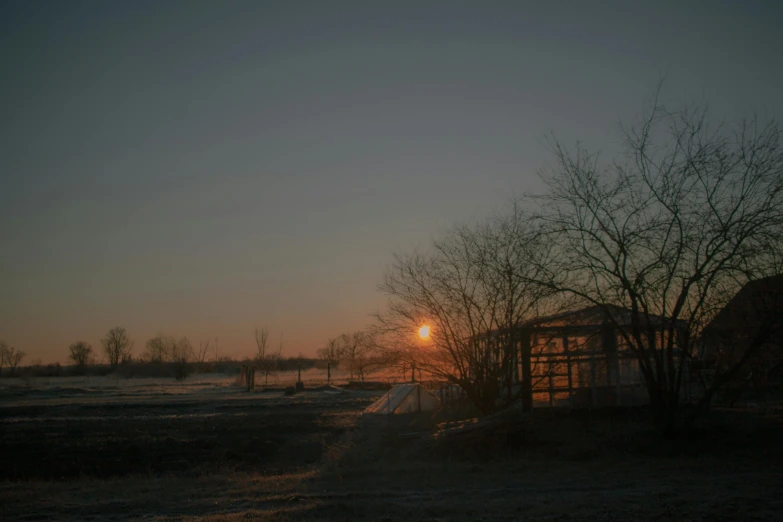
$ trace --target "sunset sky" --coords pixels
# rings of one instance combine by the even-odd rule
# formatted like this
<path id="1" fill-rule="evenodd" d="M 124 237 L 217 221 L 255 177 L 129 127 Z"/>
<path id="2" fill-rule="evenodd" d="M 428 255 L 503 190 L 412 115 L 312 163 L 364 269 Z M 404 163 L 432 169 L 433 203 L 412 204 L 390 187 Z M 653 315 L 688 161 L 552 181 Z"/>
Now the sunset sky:
<path id="1" fill-rule="evenodd" d="M 617 144 L 616 123 L 639 116 L 661 78 L 665 78 L 665 101 L 708 101 L 715 118 L 729 120 L 756 112 L 763 117 L 783 117 L 782 2 L 590 2 L 384 2 L 366 2 L 166 1 L 2 2 L 0 10 L 0 338 L 45 362 L 65 362 L 69 343 L 82 339 L 98 347 L 101 336 L 112 326 L 127 327 L 139 354 L 146 339 L 158 333 L 188 336 L 194 343 L 218 336 L 223 353 L 240 357 L 252 353 L 254 327 L 268 325 L 275 346 L 282 335 L 285 355 L 312 355 L 329 337 L 365 327 L 384 300 L 376 288 L 393 253 L 421 248 L 450 225 L 480 219 L 499 209 L 511 196 L 538 188 L 537 172 L 552 163 L 545 137 L 551 131 L 566 142 L 609 150 Z"/>

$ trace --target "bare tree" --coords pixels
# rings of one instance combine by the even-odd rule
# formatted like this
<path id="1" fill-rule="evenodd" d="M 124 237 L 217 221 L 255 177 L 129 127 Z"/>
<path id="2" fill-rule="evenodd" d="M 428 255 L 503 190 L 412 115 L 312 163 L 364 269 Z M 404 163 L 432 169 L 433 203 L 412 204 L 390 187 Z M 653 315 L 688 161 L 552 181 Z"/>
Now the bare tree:
<path id="1" fill-rule="evenodd" d="M 69 357 L 75 365 L 82 368 L 93 361 L 93 349 L 91 345 L 85 341 L 77 341 L 69 346 Z"/>
<path id="2" fill-rule="evenodd" d="M 683 380 L 702 329 L 745 282 L 780 272 L 783 219 L 783 160 L 778 123 L 760 124 L 757 120 L 743 121 L 732 129 L 709 126 L 705 108 L 670 111 L 658 103 L 657 94 L 648 117 L 635 127 L 623 130 L 625 150 L 614 162 L 605 163 L 579 146 L 571 152 L 554 140 L 557 168 L 544 176 L 549 190 L 537 199 L 540 207 L 539 217 L 557 254 L 540 266 L 545 286 L 603 307 L 629 349 L 637 356 L 655 415 L 662 429 L 674 429 L 678 422 Z M 698 410 L 706 406 L 715 388 L 730 379 L 746 359 L 756 353 L 774 328 L 770 325 L 757 331 L 758 339 L 747 343 L 737 362 L 720 370 Z M 628 309 L 629 318 L 618 317 L 612 304 Z"/>
<path id="3" fill-rule="evenodd" d="M 4 352 L 5 350 L 5 361 L 8 366 L 9 370 L 9 377 L 13 376 L 18 365 L 21 361 L 26 355 L 26 352 L 15 348 L 11 346 L 6 346 Z M 3 367 L 0 365 L 0 369 Z"/>
<path id="4" fill-rule="evenodd" d="M 360 348 L 362 343 L 361 332 L 355 332 L 350 334 L 346 332 L 339 337 L 339 357 L 344 363 L 349 371 L 349 381 L 353 381 L 356 368 L 355 361 L 359 355 Z"/>
<path id="5" fill-rule="evenodd" d="M 9 369 L 9 376 L 13 376 L 16 368 L 21 361 L 27 354 L 23 351 L 15 348 L 9 345 L 4 341 L 0 341 L 0 377 L 2 374 L 2 370 L 5 365 L 7 365 Z"/>
<path id="6" fill-rule="evenodd" d="M 111 329 L 101 341 L 104 350 L 111 366 L 113 368 L 120 364 L 128 363 L 131 359 L 131 351 L 133 344 L 126 330 L 121 327 L 116 327 Z"/>
<path id="7" fill-rule="evenodd" d="M 268 385 L 268 379 L 270 374 L 274 374 L 277 370 L 282 352 L 282 336 L 281 338 L 280 345 L 277 351 L 270 350 L 268 344 L 269 332 L 267 327 L 255 328 L 255 333 L 256 351 L 254 364 L 264 376 L 265 381 L 265 385 Z"/>
<path id="8" fill-rule="evenodd" d="M 523 388 L 512 394 L 511 383 L 519 341 L 515 336 L 516 325 L 537 313 L 544 295 L 550 290 L 534 282 L 539 270 L 528 258 L 543 258 L 550 249 L 539 241 L 539 233 L 528 226 L 525 214 L 515 204 L 508 215 L 498 217 L 481 226 L 456 228 L 445 237 L 434 242 L 432 254 L 397 255 L 380 288 L 390 298 L 386 311 L 378 316 L 387 344 L 397 344 L 402 359 L 411 359 L 418 367 L 461 386 L 483 414 L 513 402 L 519 394 L 528 409 L 531 405 L 529 352 L 526 365 L 523 357 Z M 430 324 L 432 333 L 427 341 L 416 340 L 415 333 L 422 324 Z"/>
<path id="9" fill-rule="evenodd" d="M 209 352 L 211 341 L 207 340 L 208 341 L 200 341 L 198 350 L 194 354 L 195 358 L 198 363 L 203 366 L 206 361 Z"/>
<path id="10" fill-rule="evenodd" d="M 383 351 L 372 333 L 367 331 L 359 331 L 348 334 L 342 334 L 336 341 L 338 358 L 349 369 L 351 381 L 356 376 L 360 381 L 364 381 L 368 374 L 384 368 L 389 365 L 389 355 Z"/>
<path id="11" fill-rule="evenodd" d="M 180 363 L 183 362 L 189 362 L 192 357 L 193 350 L 191 343 L 187 337 L 183 336 L 173 342 L 168 353 L 168 361 Z"/>
<path id="12" fill-rule="evenodd" d="M 331 372 L 332 368 L 336 368 L 339 363 L 340 355 L 340 349 L 339 338 L 330 338 L 327 342 L 325 347 L 317 349 L 316 356 L 327 363 L 328 373 L 327 381 L 331 383 Z"/>
<path id="13" fill-rule="evenodd" d="M 161 334 L 159 334 L 147 341 L 145 346 L 146 350 L 143 356 L 144 359 L 151 363 L 162 363 L 168 361 L 173 354 L 171 353 L 176 345 L 176 339 L 172 337 Z"/>
<path id="14" fill-rule="evenodd" d="M 266 358 L 268 351 L 268 341 L 269 333 L 266 327 L 256 328 L 254 334 L 255 341 L 256 345 L 256 349 L 255 360 L 263 360 Z"/>
<path id="15" fill-rule="evenodd" d="M 9 347 L 5 341 L 0 341 L 0 378 L 2 375 L 2 370 L 6 363 L 7 363 Z"/>
<path id="16" fill-rule="evenodd" d="M 320 359 L 334 366 L 339 363 L 340 351 L 340 347 L 339 338 L 332 338 L 327 340 L 326 347 L 320 348 L 316 351 L 316 356 Z"/>
<path id="17" fill-rule="evenodd" d="M 188 338 L 184 336 L 174 342 L 169 351 L 169 361 L 175 365 L 175 378 L 178 380 L 183 380 L 189 375 L 189 363 L 192 357 L 193 350 L 190 342 Z"/>

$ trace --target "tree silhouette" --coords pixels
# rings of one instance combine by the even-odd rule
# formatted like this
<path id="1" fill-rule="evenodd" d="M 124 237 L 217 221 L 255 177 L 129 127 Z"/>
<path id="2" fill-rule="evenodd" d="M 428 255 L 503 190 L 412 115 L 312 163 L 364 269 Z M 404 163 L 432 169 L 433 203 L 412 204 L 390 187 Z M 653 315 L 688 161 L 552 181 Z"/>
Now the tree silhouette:
<path id="1" fill-rule="evenodd" d="M 131 351 L 133 344 L 126 330 L 121 327 L 116 327 L 111 329 L 101 341 L 102 346 L 107 357 L 110 365 L 113 368 L 120 364 L 130 362 L 131 358 Z"/>
<path id="2" fill-rule="evenodd" d="M 77 341 L 69 346 L 69 357 L 76 366 L 83 367 L 92 362 L 93 354 L 93 349 L 91 345 L 84 341 Z"/>
<path id="3" fill-rule="evenodd" d="M 558 165 L 543 177 L 549 189 L 535 200 L 540 209 L 537 216 L 556 254 L 540 265 L 544 286 L 604 308 L 623 341 L 638 359 L 650 401 L 661 428 L 676 429 L 687 364 L 692 358 L 703 328 L 745 282 L 778 273 L 783 255 L 783 157 L 780 148 L 780 130 L 775 121 L 763 125 L 755 119 L 744 121 L 732 128 L 710 126 L 703 106 L 670 111 L 658 103 L 657 94 L 648 115 L 638 126 L 623 129 L 624 149 L 614 161 L 605 163 L 579 146 L 571 151 L 556 141 L 552 142 Z M 728 365 L 714 383 L 724 383 L 739 366 Z M 746 343 L 746 359 L 764 343 L 762 338 Z M 612 304 L 629 310 L 630 322 L 612 313 Z M 758 331 L 770 335 L 769 328 Z"/>

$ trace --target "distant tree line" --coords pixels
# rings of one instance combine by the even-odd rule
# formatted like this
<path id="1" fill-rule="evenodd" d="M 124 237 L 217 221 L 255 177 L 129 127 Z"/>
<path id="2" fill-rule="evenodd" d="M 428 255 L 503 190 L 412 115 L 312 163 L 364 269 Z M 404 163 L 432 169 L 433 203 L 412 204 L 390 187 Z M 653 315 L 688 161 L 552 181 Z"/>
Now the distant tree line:
<path id="1" fill-rule="evenodd" d="M 282 353 L 282 338 L 277 349 L 269 348 L 269 332 L 267 328 L 257 328 L 255 333 L 256 353 L 242 361 L 221 354 L 217 338 L 199 342 L 197 347 L 185 336 L 177 337 L 160 333 L 147 340 L 141 353 L 134 357 L 133 351 L 134 343 L 126 329 L 121 327 L 114 327 L 100 340 L 100 349 L 96 350 L 89 342 L 81 340 L 69 345 L 67 355 L 71 367 L 63 367 L 60 363 L 44 364 L 37 358 L 20 373 L 17 367 L 26 354 L 0 340 L 0 373 L 5 368 L 5 375 L 40 376 L 54 377 L 72 375 L 104 375 L 114 372 L 127 376 L 172 376 L 180 381 L 192 373 L 210 371 L 235 372 L 241 363 L 250 364 L 260 370 L 266 382 L 277 373 L 314 368 L 317 364 L 317 358 L 298 356 L 285 358 Z"/>
<path id="2" fill-rule="evenodd" d="M 374 331 L 369 330 L 345 333 L 333 338 L 328 339 L 325 346 L 317 350 L 316 357 L 330 365 L 335 369 L 339 368 L 349 373 L 349 380 L 356 380 L 363 381 L 371 374 L 395 366 L 398 362 L 396 353 L 388 350 L 380 343 Z"/>

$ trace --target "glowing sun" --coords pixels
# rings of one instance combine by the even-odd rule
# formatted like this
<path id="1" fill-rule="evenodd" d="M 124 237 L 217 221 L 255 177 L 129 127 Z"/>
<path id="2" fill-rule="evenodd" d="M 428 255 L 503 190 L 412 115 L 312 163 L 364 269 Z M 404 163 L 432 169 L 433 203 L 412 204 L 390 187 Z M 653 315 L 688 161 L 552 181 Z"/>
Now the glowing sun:
<path id="1" fill-rule="evenodd" d="M 419 328 L 418 333 L 420 337 L 420 338 L 425 339 L 429 338 L 430 334 L 430 327 L 426 325 L 424 325 Z"/>

